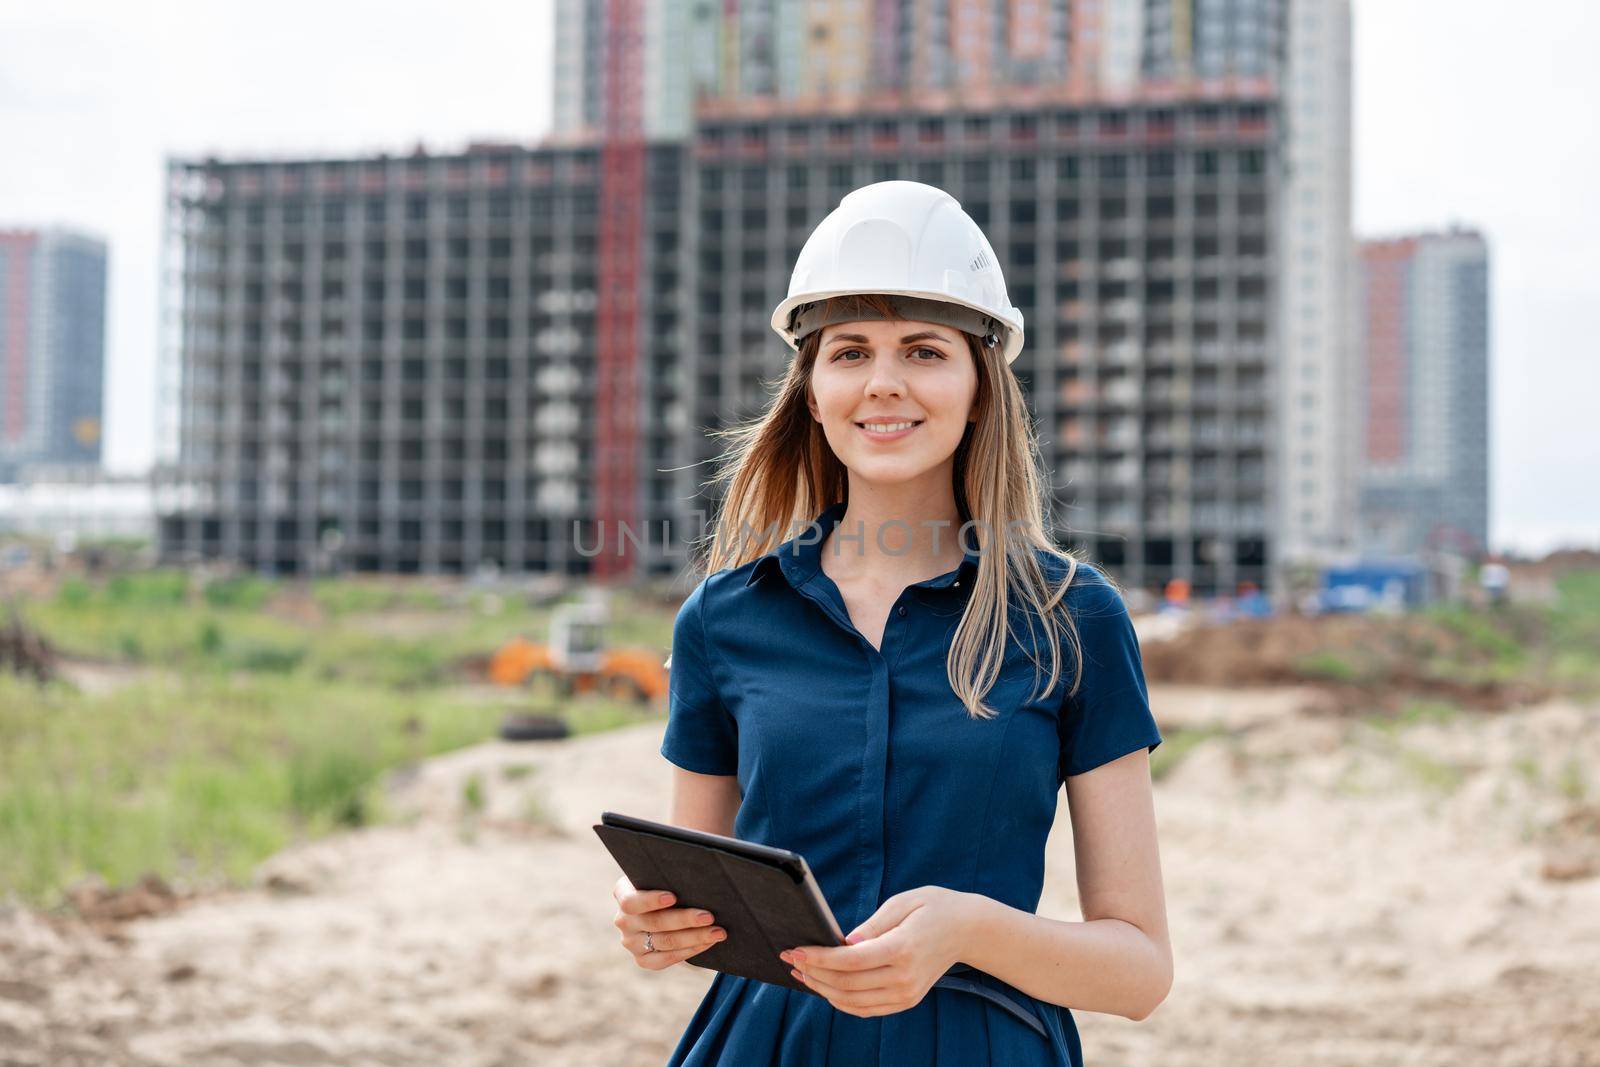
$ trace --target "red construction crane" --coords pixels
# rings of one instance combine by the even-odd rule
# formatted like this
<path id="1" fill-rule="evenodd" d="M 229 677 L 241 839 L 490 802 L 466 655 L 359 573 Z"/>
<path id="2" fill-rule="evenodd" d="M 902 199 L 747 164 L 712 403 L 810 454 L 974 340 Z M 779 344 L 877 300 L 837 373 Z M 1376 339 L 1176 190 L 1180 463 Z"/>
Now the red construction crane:
<path id="1" fill-rule="evenodd" d="M 637 517 L 636 471 L 638 462 L 639 292 L 643 230 L 645 146 L 642 116 L 643 36 L 643 0 L 607 0 L 605 7 L 605 82 L 604 135 L 601 141 L 597 279 L 593 513 L 604 550 L 594 557 L 592 577 L 604 579 L 631 574 L 635 564 L 623 529 L 643 537 L 634 524 Z"/>

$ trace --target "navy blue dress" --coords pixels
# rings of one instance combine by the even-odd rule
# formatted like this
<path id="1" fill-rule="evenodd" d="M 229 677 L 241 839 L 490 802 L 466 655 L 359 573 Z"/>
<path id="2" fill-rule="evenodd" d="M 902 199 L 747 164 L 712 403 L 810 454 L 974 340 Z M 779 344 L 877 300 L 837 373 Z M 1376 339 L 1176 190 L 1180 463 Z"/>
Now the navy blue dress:
<path id="1" fill-rule="evenodd" d="M 956 570 L 907 587 L 890 610 L 878 650 L 855 629 L 838 588 L 822 569 L 822 545 L 846 508 L 839 502 L 766 556 L 706 576 L 686 599 L 676 619 L 670 661 L 669 719 L 660 753 L 677 766 L 705 774 L 736 775 L 743 794 L 734 836 L 804 854 L 845 933 L 897 893 L 928 884 L 981 894 L 1028 912 L 1036 911 L 1043 883 L 1045 846 L 1064 779 L 1162 740 L 1148 702 L 1137 641 L 1123 601 L 1098 570 L 1081 563 L 1066 598 L 1086 657 L 1080 692 L 1065 699 L 1075 665 L 1071 643 L 1062 635 L 1061 677 L 1052 691 L 1032 700 L 1035 667 L 1013 636 L 999 678 L 985 699 L 998 716 L 972 720 L 947 681 L 945 661 L 979 558 L 971 551 Z M 866 1018 L 839 1011 L 817 994 L 718 972 L 669 1060 L 669 1067 L 781 1065 L 785 1067 L 967 1067 L 1083 1064 L 1070 1010 L 1033 997 L 987 973 L 959 965 L 910 1010 Z M 1054 553 L 1040 553 L 1046 575 L 1059 582 L 1069 563 Z M 1031 633 L 1018 615 L 1018 635 Z"/>

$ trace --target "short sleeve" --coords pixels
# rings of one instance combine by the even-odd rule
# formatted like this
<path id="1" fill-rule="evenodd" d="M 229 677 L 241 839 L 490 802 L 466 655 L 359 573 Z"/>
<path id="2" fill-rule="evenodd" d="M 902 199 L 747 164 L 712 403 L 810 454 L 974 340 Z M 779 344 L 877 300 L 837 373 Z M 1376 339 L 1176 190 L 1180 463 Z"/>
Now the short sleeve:
<path id="1" fill-rule="evenodd" d="M 1143 747 L 1152 751 L 1163 741 L 1150 707 L 1140 651 L 1133 624 L 1121 595 L 1103 576 L 1091 570 L 1074 578 L 1074 587 L 1082 580 L 1084 588 L 1074 596 L 1069 588 L 1069 598 L 1078 605 L 1072 616 L 1083 654 L 1083 675 L 1076 693 L 1064 699 L 1059 720 L 1061 778 L 1081 774 Z M 1071 676 L 1066 679 L 1066 688 L 1070 688 Z M 1067 668 L 1075 666 L 1068 657 Z"/>
<path id="2" fill-rule="evenodd" d="M 707 642 L 703 614 L 705 580 L 701 581 L 680 606 L 674 625 L 672 645 L 668 659 L 669 685 L 669 719 L 660 751 L 667 760 L 688 770 L 706 774 L 731 775 L 737 771 L 737 738 L 735 721 L 722 703 L 711 670 L 712 654 Z"/>

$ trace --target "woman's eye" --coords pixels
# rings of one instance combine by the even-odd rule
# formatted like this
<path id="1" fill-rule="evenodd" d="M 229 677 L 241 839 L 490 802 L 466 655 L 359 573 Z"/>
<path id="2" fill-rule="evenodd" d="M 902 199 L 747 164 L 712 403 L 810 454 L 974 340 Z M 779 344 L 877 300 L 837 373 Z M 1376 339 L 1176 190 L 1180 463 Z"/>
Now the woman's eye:
<path id="1" fill-rule="evenodd" d="M 931 355 L 936 359 L 942 360 L 948 358 L 938 350 L 923 346 L 913 350 L 913 354 L 920 356 L 926 354 Z M 862 350 L 854 348 L 839 351 L 833 356 L 834 360 L 841 360 L 852 353 L 864 355 Z"/>

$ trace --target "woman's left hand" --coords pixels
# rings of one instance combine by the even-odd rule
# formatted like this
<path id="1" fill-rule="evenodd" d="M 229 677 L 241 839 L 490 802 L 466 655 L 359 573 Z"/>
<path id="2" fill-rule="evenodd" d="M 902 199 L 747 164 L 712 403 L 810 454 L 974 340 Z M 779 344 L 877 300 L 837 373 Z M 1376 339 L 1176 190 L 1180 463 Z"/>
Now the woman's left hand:
<path id="1" fill-rule="evenodd" d="M 964 951 L 978 901 L 974 895 L 937 886 L 924 886 L 894 895 L 885 901 L 875 914 L 848 935 L 846 946 L 799 946 L 780 955 L 795 971 L 795 976 L 841 1011 L 862 1017 L 890 1014 L 915 1006 Z"/>

